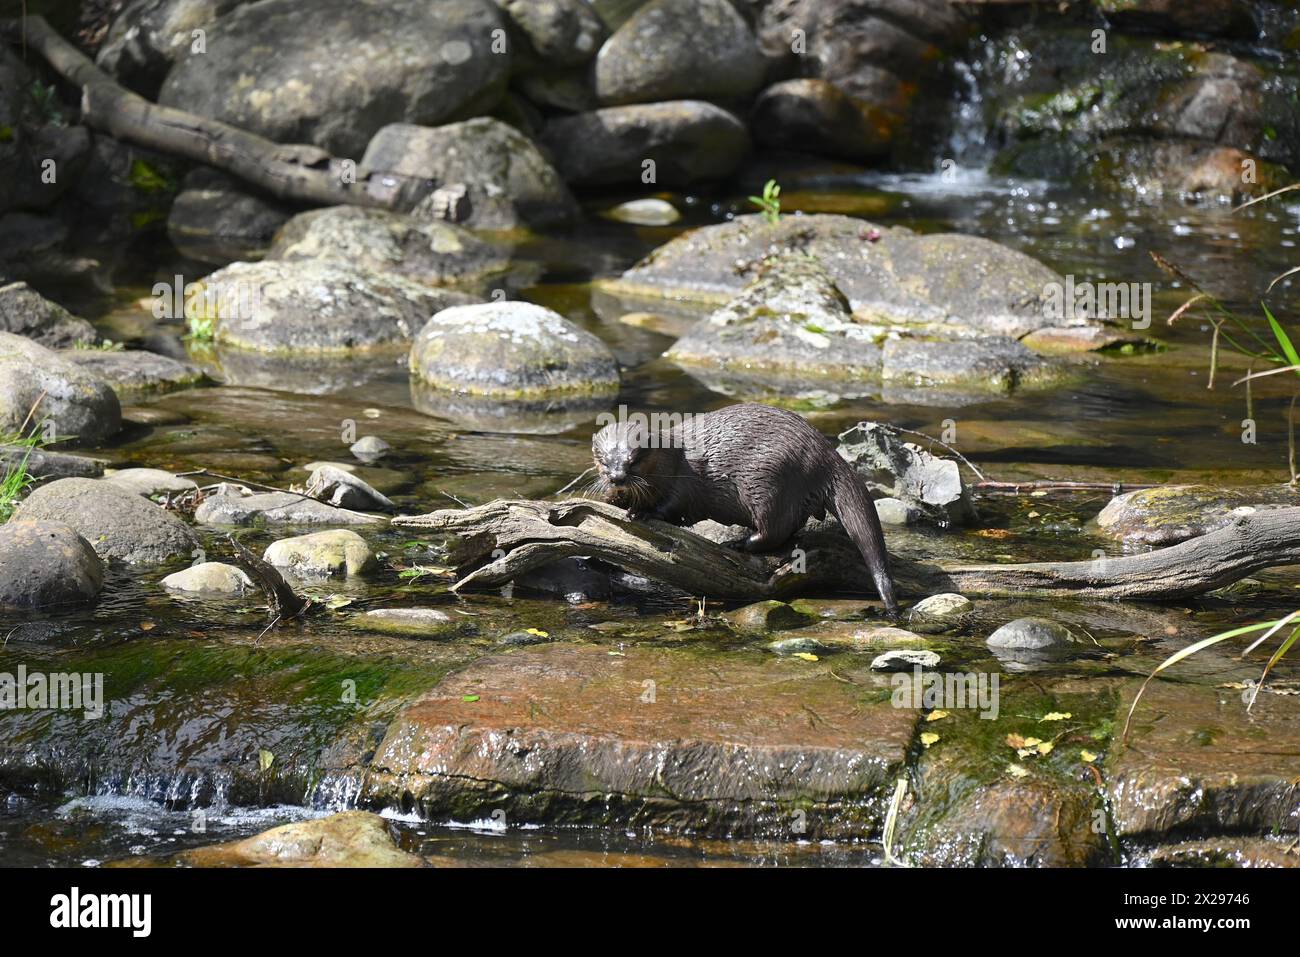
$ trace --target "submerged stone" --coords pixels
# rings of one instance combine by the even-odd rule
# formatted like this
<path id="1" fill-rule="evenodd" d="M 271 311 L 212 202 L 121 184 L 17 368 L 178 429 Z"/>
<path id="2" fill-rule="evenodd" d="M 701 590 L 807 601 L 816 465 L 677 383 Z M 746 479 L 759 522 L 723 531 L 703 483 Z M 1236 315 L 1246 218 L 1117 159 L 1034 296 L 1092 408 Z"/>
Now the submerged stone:
<path id="1" fill-rule="evenodd" d="M 253 523 L 300 525 L 367 525 L 383 523 L 383 517 L 330 506 L 300 494 L 285 492 L 260 493 L 246 496 L 231 491 L 206 497 L 196 510 L 194 520 L 203 525 L 248 525 Z"/>
<path id="2" fill-rule="evenodd" d="M 801 627 L 815 621 L 814 617 L 797 610 L 785 602 L 769 600 L 756 603 L 728 612 L 724 616 L 734 629 L 743 633 L 760 634 L 770 631 L 783 630 Z"/>

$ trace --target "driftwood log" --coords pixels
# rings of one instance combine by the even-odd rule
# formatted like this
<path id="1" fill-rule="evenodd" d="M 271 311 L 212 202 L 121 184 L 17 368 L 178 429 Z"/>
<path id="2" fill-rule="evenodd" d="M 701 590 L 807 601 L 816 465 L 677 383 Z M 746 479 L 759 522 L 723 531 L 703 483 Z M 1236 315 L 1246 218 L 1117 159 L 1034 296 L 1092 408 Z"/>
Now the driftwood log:
<path id="1" fill-rule="evenodd" d="M 591 500 L 545 501 L 499 500 L 475 508 L 439 510 L 426 515 L 395 517 L 393 525 L 449 536 L 449 554 L 460 576 L 456 589 L 497 587 L 557 559 L 580 555 L 693 595 L 724 599 L 780 598 L 830 589 L 874 594 L 861 557 L 836 523 L 811 524 L 779 554 L 751 555 L 709 540 L 689 530 L 658 521 L 631 521 L 622 509 Z M 968 596 L 1074 598 L 1159 601 L 1187 598 L 1223 587 L 1264 568 L 1300 563 L 1300 508 L 1286 508 L 1243 515 L 1224 528 L 1170 547 L 1138 554 L 1085 561 L 973 565 L 893 559 L 893 571 L 901 593 L 917 596 L 951 590 Z"/>
<path id="2" fill-rule="evenodd" d="M 22 42 L 39 53 L 56 73 L 82 90 L 82 120 L 86 125 L 122 141 L 209 165 L 239 178 L 281 199 L 316 205 L 347 204 L 406 210 L 431 188 L 425 181 L 388 173 L 355 170 L 317 146 L 279 143 L 215 120 L 153 103 L 116 83 L 81 52 L 65 40 L 38 15 L 0 22 L 0 36 L 13 43 Z"/>

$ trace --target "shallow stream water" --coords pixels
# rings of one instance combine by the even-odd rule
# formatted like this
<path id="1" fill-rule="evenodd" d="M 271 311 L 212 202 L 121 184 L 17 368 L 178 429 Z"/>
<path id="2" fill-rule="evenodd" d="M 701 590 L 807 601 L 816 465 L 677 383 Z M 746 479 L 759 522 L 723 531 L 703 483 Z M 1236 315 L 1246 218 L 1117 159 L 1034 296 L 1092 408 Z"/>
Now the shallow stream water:
<path id="1" fill-rule="evenodd" d="M 157 583 L 172 568 L 113 572 L 97 605 L 83 613 L 9 621 L 0 669 L 103 671 L 114 712 L 133 716 L 127 733 L 110 739 L 61 714 L 0 714 L 0 733 L 13 748 L 5 772 L 34 785 L 0 803 L 0 850 L 7 865 L 97 864 L 125 860 L 164 862 L 178 851 L 351 805 L 356 782 L 307 767 L 349 718 L 325 692 L 343 668 L 364 686 L 378 721 L 393 703 L 493 649 L 494 636 L 533 626 L 562 641 L 690 646 L 705 655 L 770 656 L 710 628 L 677 629 L 696 609 L 692 603 L 569 603 L 536 595 L 451 597 L 438 548 L 395 530 L 367 533 L 386 568 L 365 582 L 323 587 L 354 604 L 306 625 L 262 634 L 267 618 L 258 601 L 215 603 L 170 598 Z M 1202 481 L 1234 485 L 1284 481 L 1287 475 L 1286 409 L 1292 387 L 1279 376 L 1256 385 L 1250 398 L 1259 441 L 1242 444 L 1245 363 L 1225 355 L 1214 390 L 1207 389 L 1210 332 L 1192 315 L 1170 330 L 1164 319 L 1191 293 L 1158 270 L 1146 253 L 1158 251 L 1254 321 L 1260 321 L 1257 299 L 1272 278 L 1300 261 L 1300 203 L 1283 198 L 1245 210 L 1121 201 L 962 172 L 833 178 L 787 190 L 784 211 L 845 212 L 885 225 L 978 234 L 1031 254 L 1078 281 L 1150 282 L 1155 295 L 1148 335 L 1167 348 L 1099 359 L 1079 384 L 1045 395 L 1003 397 L 955 408 L 814 397 L 797 406 L 827 435 L 870 418 L 937 436 L 951 419 L 957 446 L 992 480 L 1064 479 L 1130 483 Z M 114 464 L 212 472 L 284 488 L 307 479 L 306 463 L 348 458 L 338 430 L 348 418 L 395 446 L 395 454 L 357 472 L 411 513 L 508 496 L 543 497 L 564 488 L 587 467 L 590 420 L 547 436 L 468 432 L 414 410 L 404 367 L 396 362 L 361 383 L 316 396 L 245 386 L 215 386 L 139 400 L 173 421 L 131 428 L 100 454 Z M 701 411 L 730 403 L 658 357 L 671 339 L 599 315 L 589 281 L 618 272 L 681 230 L 744 210 L 740 198 L 674 197 L 688 216 L 672 228 L 640 228 L 602 220 L 596 203 L 582 228 L 521 243 L 519 258 L 540 264 L 542 276 L 517 294 L 554 308 L 605 338 L 626 368 L 620 401 L 635 411 Z M 590 828 L 501 828 L 491 821 L 423 822 L 393 810 L 405 849 L 463 864 L 862 864 L 878 861 L 880 845 L 787 841 L 719 841 Z M 1087 627 L 1097 651 L 1049 666 L 1042 674 L 1090 681 L 1143 674 L 1178 647 L 1228 626 L 1292 611 L 1300 577 L 1285 569 L 1269 573 L 1247 598 L 1209 598 L 1176 606 L 1094 608 L 1039 602 L 979 602 L 977 619 L 946 661 L 975 669 L 999 667 L 981 640 L 995 626 L 1021 614 L 1058 615 Z M 983 496 L 981 532 L 888 531 L 899 553 L 989 561 L 1083 558 L 1118 547 L 1094 535 L 1088 524 L 1110 496 L 1101 491 L 1039 497 Z M 180 342 L 180 324 L 159 322 L 134 301 L 185 265 L 140 253 L 120 271 L 116 304 L 94 317 L 102 333 L 120 341 Z M 474 623 L 469 637 L 442 643 L 359 632 L 348 624 L 349 610 L 403 604 L 451 607 Z M 233 781 L 222 761 L 263 749 L 288 769 L 259 790 Z M 1212 652 L 1189 664 L 1183 674 L 1220 683 L 1256 677 L 1261 666 Z M 1294 281 L 1268 300 L 1284 324 L 1299 317 Z M 202 529 L 209 558 L 227 554 L 223 537 Z M 284 531 L 251 529 L 249 546 L 262 547 Z M 159 755 L 187 756 L 186 773 L 170 773 Z M 203 831 L 194 829 L 194 808 L 207 808 Z M 1282 663 L 1276 677 L 1293 681 L 1296 668 Z M 212 766 L 193 770 L 194 756 L 206 754 Z"/>

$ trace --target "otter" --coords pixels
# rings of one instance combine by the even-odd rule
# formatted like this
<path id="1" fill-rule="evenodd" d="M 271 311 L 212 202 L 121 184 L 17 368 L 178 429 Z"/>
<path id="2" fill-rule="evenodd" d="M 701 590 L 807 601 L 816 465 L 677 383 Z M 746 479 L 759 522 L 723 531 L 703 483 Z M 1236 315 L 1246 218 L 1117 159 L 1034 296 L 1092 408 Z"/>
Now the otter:
<path id="1" fill-rule="evenodd" d="M 889 614 L 897 615 L 897 603 L 878 515 L 861 482 L 828 439 L 796 413 L 758 404 L 740 404 L 692 417 L 663 433 L 654 433 L 636 422 L 610 423 L 593 436 L 592 449 L 597 476 L 592 490 L 607 502 L 626 509 L 633 520 L 651 517 L 686 526 L 705 519 L 754 529 L 743 545 L 749 551 L 772 550 L 787 541 L 813 516 L 823 520 L 828 509 L 838 519 L 860 551 Z"/>

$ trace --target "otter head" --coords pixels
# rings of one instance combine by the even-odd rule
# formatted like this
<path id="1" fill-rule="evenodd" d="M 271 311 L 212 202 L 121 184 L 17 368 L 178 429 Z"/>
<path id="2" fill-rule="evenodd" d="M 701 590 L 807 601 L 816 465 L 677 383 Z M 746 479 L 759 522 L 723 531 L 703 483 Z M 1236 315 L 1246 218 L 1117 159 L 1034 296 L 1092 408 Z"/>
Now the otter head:
<path id="1" fill-rule="evenodd" d="M 663 495 L 657 480 L 664 471 L 666 449 L 658 447 L 663 443 L 652 442 L 645 428 L 634 423 L 610 423 L 593 435 L 592 445 L 593 459 L 597 474 L 593 489 L 596 495 L 611 504 L 630 510 L 646 510 L 652 508 Z"/>

